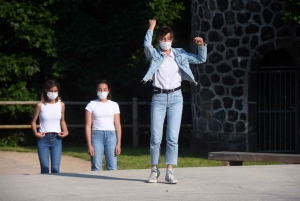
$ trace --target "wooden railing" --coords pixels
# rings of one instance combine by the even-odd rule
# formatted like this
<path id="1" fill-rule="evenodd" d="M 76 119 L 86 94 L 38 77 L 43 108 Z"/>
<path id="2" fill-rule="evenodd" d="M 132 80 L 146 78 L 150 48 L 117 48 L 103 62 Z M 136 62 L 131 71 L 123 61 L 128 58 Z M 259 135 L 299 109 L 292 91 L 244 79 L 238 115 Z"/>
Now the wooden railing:
<path id="1" fill-rule="evenodd" d="M 132 102 L 118 102 L 119 105 L 132 105 L 132 124 L 123 125 L 121 126 L 125 128 L 128 127 L 132 127 L 133 129 L 133 135 L 132 137 L 133 147 L 138 147 L 138 128 L 146 127 L 150 127 L 150 125 L 139 125 L 138 122 L 138 106 L 141 105 L 150 105 L 150 102 L 138 102 L 138 98 L 132 98 Z M 37 101 L 0 101 L 0 105 L 33 105 L 37 104 Z M 0 125 L 0 129 L 28 129 L 32 127 L 29 125 Z M 65 101 L 63 102 L 67 105 L 86 105 L 89 103 L 87 102 L 79 102 Z M 72 128 L 77 127 L 85 127 L 85 125 L 83 124 L 68 124 L 68 127 Z M 181 124 L 181 127 L 192 127 L 192 125 L 190 124 Z M 191 103 L 185 102 L 182 104 L 187 105 Z"/>

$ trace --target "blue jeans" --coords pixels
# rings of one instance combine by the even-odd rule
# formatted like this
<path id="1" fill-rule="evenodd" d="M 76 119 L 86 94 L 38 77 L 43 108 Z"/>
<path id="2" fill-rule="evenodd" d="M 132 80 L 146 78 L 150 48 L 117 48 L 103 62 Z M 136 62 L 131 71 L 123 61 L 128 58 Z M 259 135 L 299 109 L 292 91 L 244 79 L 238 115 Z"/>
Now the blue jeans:
<path id="1" fill-rule="evenodd" d="M 46 174 L 49 173 L 49 154 L 50 152 L 51 168 L 51 173 L 59 173 L 60 169 L 60 165 L 62 149 L 62 138 L 57 135 L 59 134 L 55 133 L 46 133 L 44 137 L 40 139 L 37 139 L 37 147 L 38 155 L 40 163 L 41 171 L 42 174 Z"/>
<path id="2" fill-rule="evenodd" d="M 150 148 L 151 164 L 156 165 L 160 163 L 160 145 L 162 140 L 163 132 L 163 126 L 166 114 L 167 116 L 166 142 L 167 143 L 166 148 L 165 163 L 172 165 L 177 165 L 178 155 L 178 140 L 180 128 L 182 114 L 183 104 L 183 99 L 181 90 L 169 93 L 155 94 L 152 96 L 151 111 L 151 131 Z"/>
<path id="3" fill-rule="evenodd" d="M 115 154 L 115 149 L 117 142 L 116 130 L 101 131 L 99 130 L 93 130 L 92 133 L 92 145 L 94 149 L 94 156 L 91 156 L 91 170 L 94 171 L 102 170 L 102 162 L 103 156 L 105 153 L 106 165 L 106 169 L 109 170 L 116 170 L 117 168 L 117 157 Z"/>

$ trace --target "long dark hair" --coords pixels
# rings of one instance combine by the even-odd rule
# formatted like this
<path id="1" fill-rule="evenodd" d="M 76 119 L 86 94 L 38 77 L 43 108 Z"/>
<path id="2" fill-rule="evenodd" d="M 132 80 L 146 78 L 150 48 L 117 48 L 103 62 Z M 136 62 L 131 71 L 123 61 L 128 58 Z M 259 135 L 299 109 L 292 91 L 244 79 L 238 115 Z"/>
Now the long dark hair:
<path id="1" fill-rule="evenodd" d="M 51 89 L 51 88 L 56 86 L 58 89 L 59 92 L 60 90 L 60 84 L 55 80 L 49 80 L 45 81 L 42 91 L 41 97 L 42 103 L 46 104 L 49 100 L 48 96 L 47 95 L 47 90 Z M 56 101 L 60 100 L 60 97 L 58 97 L 55 99 Z"/>
<path id="2" fill-rule="evenodd" d="M 107 98 L 109 100 L 111 100 L 111 86 L 109 82 L 107 80 L 103 79 L 99 81 L 96 87 L 96 91 L 97 90 L 99 85 L 102 84 L 106 84 L 108 88 L 109 92 Z"/>

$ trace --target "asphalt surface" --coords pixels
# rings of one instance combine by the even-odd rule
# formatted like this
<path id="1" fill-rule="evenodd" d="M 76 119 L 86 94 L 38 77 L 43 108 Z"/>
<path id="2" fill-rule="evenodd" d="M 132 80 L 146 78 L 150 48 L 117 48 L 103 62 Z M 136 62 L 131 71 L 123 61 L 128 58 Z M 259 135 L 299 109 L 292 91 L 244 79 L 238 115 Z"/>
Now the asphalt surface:
<path id="1" fill-rule="evenodd" d="M 111 201 L 124 200 L 183 200 L 187 201 L 192 200 L 247 200 L 252 201 L 273 200 L 277 201 L 290 200 L 300 201 L 300 165 L 267 165 L 263 166 L 233 166 L 211 167 L 183 168 L 174 168 L 174 173 L 179 182 L 178 184 L 167 184 L 164 180 L 165 170 L 161 169 L 161 175 L 158 183 L 151 184 L 146 182 L 150 173 L 150 169 L 134 170 L 100 171 L 98 172 L 85 171 L 71 172 L 64 172 L 57 174 L 48 174 L 44 175 L 36 173 L 16 174 L 8 174 L 0 176 L 0 201 L 94 201 L 107 200 Z M 0 154 L 0 167 L 3 166 L 3 161 Z M 17 162 L 13 165 L 18 166 Z"/>

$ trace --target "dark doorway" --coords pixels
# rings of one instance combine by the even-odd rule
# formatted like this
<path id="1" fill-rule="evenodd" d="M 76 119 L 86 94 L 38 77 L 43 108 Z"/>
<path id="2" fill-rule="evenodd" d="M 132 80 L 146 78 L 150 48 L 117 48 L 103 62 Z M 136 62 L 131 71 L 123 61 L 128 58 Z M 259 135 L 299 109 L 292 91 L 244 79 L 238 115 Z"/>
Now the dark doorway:
<path id="1" fill-rule="evenodd" d="M 299 128 L 298 124 L 299 118 L 299 69 L 295 64 L 294 58 L 287 52 L 283 50 L 277 50 L 267 55 L 262 59 L 260 67 L 257 72 L 257 78 L 258 82 L 257 95 L 258 112 L 257 114 L 258 136 L 258 151 L 263 152 L 280 152 L 297 153 L 299 144 L 298 139 Z"/>

